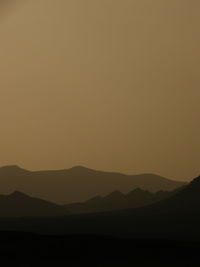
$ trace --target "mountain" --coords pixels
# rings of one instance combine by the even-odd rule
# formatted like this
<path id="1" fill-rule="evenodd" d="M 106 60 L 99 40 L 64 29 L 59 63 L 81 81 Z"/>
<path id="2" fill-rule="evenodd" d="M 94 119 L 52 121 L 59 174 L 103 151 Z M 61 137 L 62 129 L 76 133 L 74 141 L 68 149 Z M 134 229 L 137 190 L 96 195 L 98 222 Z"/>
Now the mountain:
<path id="1" fill-rule="evenodd" d="M 168 198 L 177 192 L 177 190 L 181 190 L 182 186 L 180 189 L 177 189 L 171 192 L 167 191 L 159 191 L 155 193 L 154 193 L 144 190 L 138 188 L 133 190 L 127 194 L 124 194 L 119 191 L 115 191 L 110 194 L 105 196 L 106 197 L 97 196 L 88 200 L 88 201 L 81 203 L 74 203 L 66 205 L 65 204 L 66 209 L 72 213 L 84 213 L 99 212 L 117 210 L 127 209 L 140 207 L 152 204 L 166 198 Z"/>
<path id="2" fill-rule="evenodd" d="M 77 166 L 66 170 L 44 171 L 31 171 L 25 170 L 17 166 L 6 166 L 1 168 L 0 169 L 0 194 L 9 194 L 16 190 L 21 191 L 29 195 L 31 195 L 57 203 L 62 204 L 84 201 L 96 195 L 106 195 L 113 191 L 118 190 L 124 193 L 128 193 L 131 189 L 139 188 L 155 192 L 161 190 L 171 191 L 186 184 L 182 182 L 173 181 L 157 175 L 151 174 L 131 175 L 127 175 L 119 173 L 113 173 L 93 170 L 81 166 Z"/>
<path id="3" fill-rule="evenodd" d="M 9 195 L 0 195 L 0 217 L 10 217 L 41 216 L 56 216 L 65 215 L 68 213 L 66 209 L 65 208 L 53 203 L 36 198 L 31 197 L 27 195 L 17 191 L 16 191 Z"/>
<path id="4" fill-rule="evenodd" d="M 95 235 L 119 237 L 124 237 L 140 239 L 152 239 L 191 240 L 200 241 L 200 177 L 199 177 L 180 190 L 178 190 L 170 197 L 150 205 L 138 208 L 116 211 L 104 212 L 85 214 L 79 214 L 63 216 L 37 218 L 29 219 L 31 218 L 8 219 L 9 218 L 0 219 L 0 231 L 25 231 L 39 233 L 43 233 L 62 235 Z M 115 192 L 114 195 L 118 198 L 124 196 L 119 192 Z"/>
<path id="5" fill-rule="evenodd" d="M 152 210 L 157 212 L 174 213 L 179 213 L 183 214 L 190 213 L 199 213 L 200 215 L 200 177 L 197 177 L 188 185 L 181 190 L 176 194 L 175 194 L 171 197 L 170 198 L 163 201 L 155 204 L 155 205 L 148 207 Z"/>
<path id="6" fill-rule="evenodd" d="M 14 217 L 55 216 L 61 216 L 69 214 L 78 213 L 82 213 L 99 212 L 106 211 L 119 210 L 142 206 L 150 204 L 160 200 L 171 196 L 174 192 L 168 192 L 160 191 L 156 193 L 152 193 L 139 189 L 135 189 L 126 195 L 118 191 L 115 191 L 108 195 L 104 197 L 97 196 L 83 203 L 74 203 L 66 205 L 60 205 L 56 204 L 40 199 L 31 197 L 21 192 L 16 191 L 9 195 L 0 195 L 0 217 Z M 175 193 L 178 189 L 176 189 Z"/>

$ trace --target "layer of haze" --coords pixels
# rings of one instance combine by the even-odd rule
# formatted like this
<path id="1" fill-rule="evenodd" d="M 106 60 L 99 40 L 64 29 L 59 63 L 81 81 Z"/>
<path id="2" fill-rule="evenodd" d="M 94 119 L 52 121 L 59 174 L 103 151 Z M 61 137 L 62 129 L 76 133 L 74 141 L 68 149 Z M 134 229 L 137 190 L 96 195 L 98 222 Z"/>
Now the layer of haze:
<path id="1" fill-rule="evenodd" d="M 55 0 L 28 0 L 5 14 L 0 22 L 0 119 L 1 123 L 0 142 L 0 165 L 16 164 L 28 169 L 54 169 L 67 168 L 77 164 L 93 168 L 131 173 L 151 172 L 178 179 L 190 179 L 198 175 L 200 170 L 200 125 L 199 121 L 200 107 L 199 103 L 200 91 L 200 14 L 200 0 Z"/>

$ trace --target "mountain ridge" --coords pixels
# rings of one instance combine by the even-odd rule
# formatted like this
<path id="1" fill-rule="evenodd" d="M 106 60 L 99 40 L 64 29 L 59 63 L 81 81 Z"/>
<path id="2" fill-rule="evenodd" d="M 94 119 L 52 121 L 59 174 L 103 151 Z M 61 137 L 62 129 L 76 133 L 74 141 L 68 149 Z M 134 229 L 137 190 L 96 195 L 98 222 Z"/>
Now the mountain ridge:
<path id="1" fill-rule="evenodd" d="M 81 166 L 76 166 L 69 169 L 57 170 L 32 171 L 26 170 L 14 165 L 11 166 L 5 166 L 0 168 L 0 194 L 8 194 L 17 190 L 36 197 L 48 200 L 60 204 L 84 201 L 97 195 L 102 195 L 104 196 L 116 190 L 126 193 L 138 187 L 144 190 L 155 192 L 161 190 L 171 191 L 187 183 L 171 180 L 158 175 L 150 174 L 131 175 L 113 172 L 98 171 Z"/>
<path id="2" fill-rule="evenodd" d="M 46 233 L 66 235 L 76 234 L 81 235 L 97 235 L 134 238 L 158 238 L 182 240 L 200 240 L 200 186 L 199 188 L 200 178 L 198 178 L 180 190 L 178 190 L 173 196 L 150 205 L 144 207 L 134 208 L 123 210 L 96 213 L 84 214 L 65 215 L 50 217 L 29 219 L 29 218 L 10 219 L 8 218 L 0 219 L 0 230 L 7 231 L 27 231 L 35 233 Z"/>
<path id="3" fill-rule="evenodd" d="M 8 195 L 0 195 L 0 217 L 35 217 L 42 216 L 40 217 L 51 216 L 59 216 L 68 214 L 68 213 L 67 209 L 61 206 L 51 202 L 38 198 L 33 197 L 19 191 L 15 191 Z"/>
<path id="4" fill-rule="evenodd" d="M 105 196 L 96 196 L 84 202 L 78 203 L 73 203 L 65 205 L 66 209 L 70 211 L 70 213 L 88 213 L 105 212 L 130 209 L 142 207 L 147 206 L 165 199 L 169 198 L 173 195 L 177 193 L 178 191 L 183 190 L 183 187 L 170 191 L 159 191 L 155 193 L 150 192 L 146 190 L 143 190 L 139 188 L 132 190 L 126 194 L 116 190 Z"/>

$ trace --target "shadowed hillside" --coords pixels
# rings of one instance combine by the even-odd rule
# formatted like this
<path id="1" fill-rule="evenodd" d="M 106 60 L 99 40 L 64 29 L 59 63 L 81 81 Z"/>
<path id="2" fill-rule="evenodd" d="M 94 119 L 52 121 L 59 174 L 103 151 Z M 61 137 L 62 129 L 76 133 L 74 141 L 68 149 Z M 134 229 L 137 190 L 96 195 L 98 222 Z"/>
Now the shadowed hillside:
<path id="1" fill-rule="evenodd" d="M 178 191 L 178 193 L 173 195 L 172 197 L 149 207 L 150 210 L 158 212 L 170 213 L 174 212 L 175 213 L 180 213 L 185 214 L 189 213 L 193 214 L 196 213 L 200 213 L 200 177 L 198 177 L 193 180 L 190 184 L 183 188 L 183 190 Z"/>
<path id="2" fill-rule="evenodd" d="M 143 238 L 191 239 L 200 240 L 200 178 L 197 178 L 179 192 L 179 190 L 172 196 L 157 203 L 144 207 L 119 211 L 73 215 L 43 218 L 23 218 L 9 219 L 5 218 L 0 220 L 0 230 L 7 231 L 11 230 L 53 234 L 87 234 L 108 235 L 124 237 Z"/>
<path id="3" fill-rule="evenodd" d="M 45 201 L 41 199 L 33 198 L 27 195 L 17 191 L 15 191 L 15 192 L 9 195 L 0 195 L 0 217 L 15 217 L 36 216 L 53 216 L 64 215 L 68 213 L 66 209 L 63 207 L 47 201 Z"/>
<path id="4" fill-rule="evenodd" d="M 127 194 L 124 194 L 119 191 L 115 191 L 110 194 L 105 196 L 106 197 L 97 196 L 85 202 L 81 203 L 74 203 L 66 205 L 65 204 L 66 209 L 72 213 L 84 213 L 99 212 L 116 210 L 120 210 L 140 207 L 144 206 L 149 205 L 162 200 L 166 198 L 168 198 L 177 192 L 177 190 L 182 190 L 182 186 L 180 189 L 177 189 L 171 192 L 167 191 L 159 191 L 155 193 L 143 190 L 138 188 L 133 190 Z"/>
<path id="5" fill-rule="evenodd" d="M 113 192 L 105 197 L 95 197 L 89 200 L 84 203 L 74 203 L 66 205 L 60 205 L 40 199 L 31 197 L 23 193 L 16 191 L 9 195 L 0 195 L 0 217 L 16 217 L 43 216 L 58 216 L 76 213 L 92 213 L 105 211 L 120 210 L 137 207 L 148 205 L 161 200 L 169 197 L 177 192 L 177 191 L 183 189 L 181 188 L 171 192 L 164 191 L 160 191 L 156 193 L 151 193 L 147 191 L 142 190 L 138 188 L 130 192 L 126 195 L 118 191 Z"/>
<path id="6" fill-rule="evenodd" d="M 16 217 L 43 216 L 58 216 L 76 213 L 93 213 L 105 211 L 110 211 L 127 209 L 149 205 L 153 203 L 158 202 L 171 196 L 175 194 L 182 189 L 182 187 L 171 192 L 165 191 L 160 191 L 156 193 L 153 193 L 139 189 L 139 188 L 134 190 L 130 192 L 126 195 L 118 191 L 115 191 L 108 195 L 104 197 L 97 196 L 83 203 L 74 203 L 66 205 L 60 205 L 40 199 L 31 197 L 23 193 L 16 191 L 9 195 L 0 195 L 0 217 Z"/>
<path id="7" fill-rule="evenodd" d="M 67 170 L 49 171 L 28 171 L 15 166 L 0 167 L 0 194 L 9 194 L 16 190 L 21 192 L 57 203 L 64 204 L 75 202 L 84 201 L 96 195 L 106 195 L 113 191 L 118 190 L 123 193 L 127 193 L 135 188 L 139 188 L 155 192 L 161 190 L 171 191 L 185 184 L 184 183 L 170 180 L 157 175 L 152 174 L 130 175 L 126 175 L 118 173 L 112 173 L 93 170 L 79 166 Z"/>

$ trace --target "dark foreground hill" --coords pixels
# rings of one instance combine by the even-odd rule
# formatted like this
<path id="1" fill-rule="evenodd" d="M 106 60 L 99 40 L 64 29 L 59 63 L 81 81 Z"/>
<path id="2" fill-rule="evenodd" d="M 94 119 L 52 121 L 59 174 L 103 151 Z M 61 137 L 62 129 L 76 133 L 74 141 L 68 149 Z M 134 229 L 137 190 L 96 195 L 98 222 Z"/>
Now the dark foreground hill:
<path id="1" fill-rule="evenodd" d="M 132 208 L 136 208 L 149 205 L 162 200 L 168 198 L 177 192 L 177 190 L 182 190 L 182 186 L 180 189 L 177 189 L 171 192 L 167 191 L 159 191 L 155 193 L 154 193 L 144 190 L 138 188 L 133 190 L 127 194 L 124 194 L 119 191 L 115 191 L 104 197 L 100 196 L 97 196 L 88 200 L 88 201 L 81 203 L 74 203 L 66 205 L 65 206 L 67 210 L 71 213 L 88 213 L 108 211 L 128 209 Z"/>
<path id="2" fill-rule="evenodd" d="M 40 199 L 31 197 L 27 195 L 17 191 L 15 191 L 15 192 L 9 195 L 0 195 L 0 217 L 11 217 L 40 216 L 58 216 L 65 215 L 69 212 L 63 207 L 53 203 Z"/>
<path id="3" fill-rule="evenodd" d="M 146 239 L 128 239 L 89 235 L 51 236 L 43 236 L 20 232 L 0 232 L 1 244 L 0 242 L 1 260 L 2 266 L 18 266 L 22 267 L 33 266 L 52 266 L 83 267 L 81 266 L 94 267 L 131 267 L 135 266 L 146 267 L 182 267 L 187 266 L 189 267 L 198 266 L 200 243 L 190 242 L 183 242 L 172 240 Z"/>
<path id="4" fill-rule="evenodd" d="M 51 171 L 28 171 L 15 166 L 0 167 L 0 194 L 9 194 L 16 190 L 21 192 L 57 203 L 63 204 L 84 201 L 96 195 L 106 195 L 116 190 L 126 193 L 135 188 L 139 188 L 155 192 L 162 190 L 171 191 L 185 184 L 184 183 L 170 180 L 157 175 L 152 174 L 130 175 L 126 175 L 118 173 L 112 173 L 93 170 L 86 168 L 80 166 L 65 170 Z"/>

